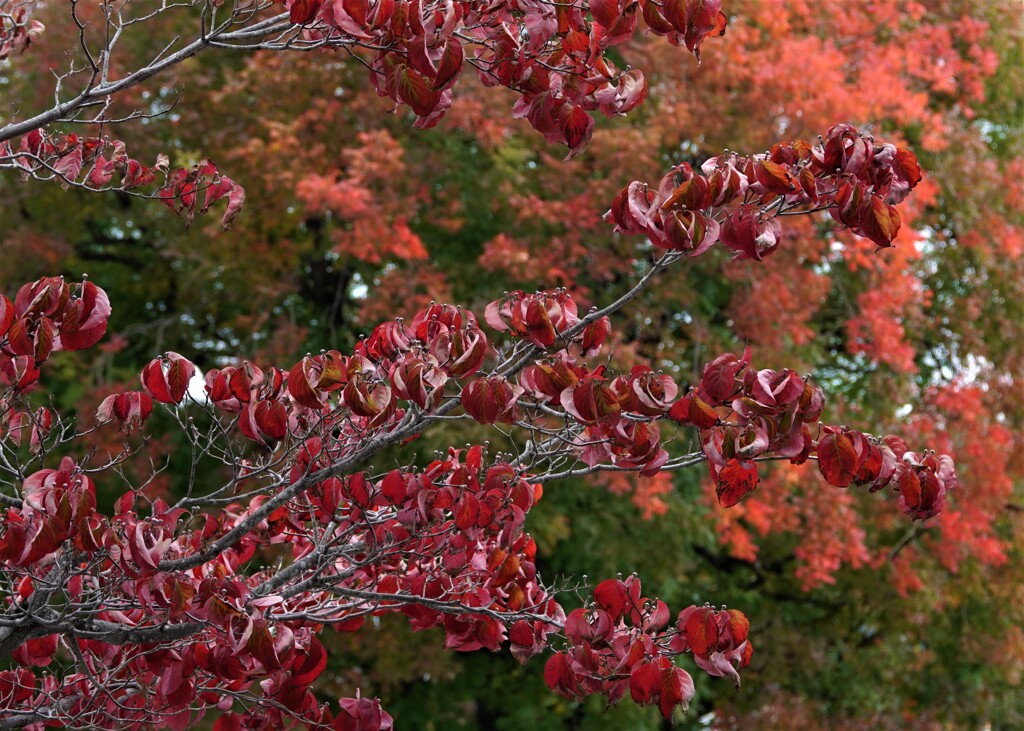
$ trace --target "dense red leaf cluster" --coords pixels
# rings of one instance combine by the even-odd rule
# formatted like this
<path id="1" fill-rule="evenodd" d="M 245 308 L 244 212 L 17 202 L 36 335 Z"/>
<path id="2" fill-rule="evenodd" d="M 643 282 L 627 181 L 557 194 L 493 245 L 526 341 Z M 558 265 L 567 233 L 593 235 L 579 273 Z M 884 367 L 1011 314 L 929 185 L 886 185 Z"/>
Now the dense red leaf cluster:
<path id="1" fill-rule="evenodd" d="M 153 166 L 146 166 L 128 155 L 122 142 L 101 137 L 84 137 L 77 134 L 53 134 L 43 129 L 37 129 L 21 137 L 17 144 L 0 141 L 0 163 L 9 162 L 22 171 L 23 176 L 59 180 L 65 188 L 74 185 L 94 190 L 115 190 L 156 197 L 189 224 L 197 213 L 205 214 L 211 206 L 224 198 L 227 202 L 221 223 L 227 229 L 244 204 L 245 196 L 244 188 L 222 174 L 211 160 L 204 159 L 190 168 L 171 168 L 166 155 L 159 155 Z"/>
<path id="2" fill-rule="evenodd" d="M 720 241 L 738 258 L 760 260 L 775 252 L 781 240 L 781 217 L 798 211 L 825 210 L 839 223 L 883 248 L 891 245 L 901 225 L 896 207 L 921 180 L 921 170 L 912 151 L 886 143 L 876 144 L 872 137 L 861 133 L 846 123 L 833 126 L 817 146 L 802 140 L 773 146 L 768 153 L 746 157 L 731 152 L 707 160 L 696 173 L 687 162 L 667 172 L 656 189 L 640 182 L 630 183 L 615 199 L 607 216 L 621 233 L 647 236 L 654 246 L 696 257 Z"/>
<path id="3" fill-rule="evenodd" d="M 670 609 L 660 600 L 642 597 L 640 580 L 633 575 L 625 580 L 611 579 L 602 582 L 595 588 L 593 604 L 572 611 L 565 620 L 564 632 L 568 648 L 552 655 L 546 663 L 544 675 L 548 686 L 563 696 L 577 698 L 596 693 L 604 694 L 614 704 L 628 692 L 639 705 L 657 705 L 666 719 L 670 718 L 676 707 L 686 708 L 695 693 L 692 677 L 672 662 L 675 655 L 690 652 L 698 666 L 714 677 L 729 676 L 739 686 L 738 670 L 749 664 L 754 649 L 747 639 L 749 623 L 741 611 L 692 606 L 680 612 L 674 625 L 670 626 Z"/>
<path id="4" fill-rule="evenodd" d="M 950 456 L 909 452 L 903 440 L 893 435 L 878 439 L 847 427 L 818 426 L 816 438 L 808 426 L 817 421 L 826 403 L 820 387 L 788 370 L 752 369 L 750 348 L 740 357 L 724 353 L 706 366 L 699 385 L 675 404 L 669 414 L 674 420 L 701 428 L 703 450 L 721 505 L 730 508 L 754 490 L 760 479 L 756 462 L 760 458 L 784 458 L 798 465 L 815 456 L 822 476 L 833 486 L 844 488 L 852 484 L 866 485 L 872 493 L 890 486 L 900 494 L 900 508 L 917 520 L 932 517 L 942 510 L 946 491 L 957 485 Z"/>
<path id="5" fill-rule="evenodd" d="M 647 81 L 639 69 L 618 70 L 608 51 L 633 38 L 641 16 L 650 31 L 698 54 L 704 38 L 725 33 L 726 19 L 719 0 L 672 0 L 666 3 L 599 0 L 552 3 L 535 0 L 488 4 L 449 0 L 407 0 L 324 2 L 320 0 L 283 0 L 292 22 L 304 26 L 307 39 L 374 49 L 368 63 L 377 92 L 413 109 L 419 128 L 435 126 L 450 106 L 458 78 L 466 63 L 474 67 L 485 85 L 506 87 L 520 93 L 511 115 L 528 120 L 549 142 L 566 144 L 573 156 L 590 140 L 594 122 L 590 113 L 597 111 L 608 116 L 624 114 L 642 104 L 647 94 Z"/>

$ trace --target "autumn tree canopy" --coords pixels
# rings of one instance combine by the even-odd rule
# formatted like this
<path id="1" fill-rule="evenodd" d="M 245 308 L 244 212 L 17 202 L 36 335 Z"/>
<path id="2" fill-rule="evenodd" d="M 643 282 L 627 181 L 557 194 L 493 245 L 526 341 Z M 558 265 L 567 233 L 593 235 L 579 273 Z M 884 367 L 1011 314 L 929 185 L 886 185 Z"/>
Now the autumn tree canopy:
<path id="1" fill-rule="evenodd" d="M 468 691 L 478 717 L 548 708 L 554 719 L 600 711 L 587 696 L 625 697 L 668 719 L 692 702 L 751 728 L 786 706 L 813 724 L 871 724 L 893 710 L 909 725 L 1013 718 L 1018 709 L 991 696 L 1019 679 L 1021 638 L 1015 611 L 981 630 L 975 618 L 1011 601 L 1016 567 L 1014 485 L 1020 408 L 1014 291 L 1019 287 L 1018 79 L 1005 70 L 1019 48 L 980 7 L 844 6 L 672 4 L 190 3 L 154 11 L 129 2 L 52 7 L 28 2 L 3 9 L 2 73 L 19 107 L 1 130 L 8 293 L 0 302 L 5 587 L 3 725 L 185 726 L 203 717 L 223 728 L 276 728 L 289 719 L 314 727 L 375 728 L 413 724 L 394 685 L 431 672 L 447 719 Z M 785 667 L 820 640 L 855 665 L 908 675 L 885 690 L 854 673 L 847 702 L 832 700 L 843 676 Z M 982 677 L 989 696 L 953 710 L 929 672 L 946 661 Z M 477 677 L 520 677 L 513 692 L 473 687 L 461 665 L 502 646 L 526 668 L 477 666 Z M 465 660 L 449 659 L 404 632 L 434 627 Z M 677 559 L 635 537 L 663 525 Z M 963 625 L 928 627 L 953 606 L 974 607 Z M 749 686 L 734 698 L 700 676 L 740 678 Z M 406 668 L 385 670 L 407 641 L 424 649 Z M 960 163 L 975 172 L 970 187 L 951 171 Z M 229 233 L 199 217 L 215 207 Z M 673 45 L 702 53 L 699 67 Z"/>

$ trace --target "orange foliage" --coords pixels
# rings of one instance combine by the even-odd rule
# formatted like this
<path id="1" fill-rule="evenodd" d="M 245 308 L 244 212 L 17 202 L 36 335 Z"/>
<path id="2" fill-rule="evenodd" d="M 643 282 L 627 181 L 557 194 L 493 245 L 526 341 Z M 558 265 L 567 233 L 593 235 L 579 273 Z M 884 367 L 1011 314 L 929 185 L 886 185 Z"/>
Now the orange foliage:
<path id="1" fill-rule="evenodd" d="M 598 474 L 598 480 L 604 483 L 612 493 L 620 495 L 630 494 L 632 503 L 640 510 L 644 520 L 650 520 L 657 516 L 666 515 L 668 508 L 663 497 L 673 491 L 673 482 L 671 474 L 663 472 L 651 477 L 646 477 L 631 473 L 615 472 Z"/>

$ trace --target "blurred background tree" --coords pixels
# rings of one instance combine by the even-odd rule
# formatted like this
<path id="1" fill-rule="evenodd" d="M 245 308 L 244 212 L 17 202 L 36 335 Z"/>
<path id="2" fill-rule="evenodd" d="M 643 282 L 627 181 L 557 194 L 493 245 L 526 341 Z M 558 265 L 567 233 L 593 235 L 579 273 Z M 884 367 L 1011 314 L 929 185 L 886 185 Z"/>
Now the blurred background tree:
<path id="1" fill-rule="evenodd" d="M 259 363 L 290 362 L 309 350 L 348 347 L 382 318 L 411 314 L 431 299 L 480 308 L 503 289 L 565 286 L 583 302 L 607 302 L 628 287 L 648 249 L 613 235 L 600 216 L 626 180 L 651 178 L 669 164 L 700 162 L 727 147 L 751 153 L 845 120 L 916 149 L 928 176 L 908 204 L 896 248 L 876 253 L 867 243 L 799 218 L 776 256 L 757 266 L 731 262 L 722 250 L 679 268 L 620 316 L 612 360 L 646 362 L 692 384 L 708 354 L 752 344 L 761 363 L 799 362 L 834 394 L 831 418 L 882 433 L 890 427 L 956 455 L 962 483 L 945 513 L 912 527 L 868 496 L 836 492 L 794 467 L 777 467 L 742 506 L 723 512 L 701 474 L 565 482 L 551 488 L 530 518 L 544 576 L 641 572 L 670 605 L 715 599 L 742 607 L 754 620 L 758 649 L 742 692 L 704 681 L 682 727 L 728 729 L 1024 728 L 1024 494 L 1024 204 L 1022 7 L 1016 0 L 821 2 L 733 0 L 727 39 L 706 47 L 700 68 L 659 39 L 636 38 L 620 61 L 650 68 L 651 101 L 627 120 L 600 121 L 586 153 L 566 163 L 526 125 L 507 120 L 507 98 L 466 78 L 453 108 L 437 130 L 414 131 L 404 108 L 390 117 L 357 61 L 334 54 L 216 56 L 191 60 L 123 102 L 155 106 L 181 99 L 170 113 L 119 132 L 141 158 L 165 150 L 185 165 L 202 152 L 247 188 L 250 204 L 229 232 L 201 220 L 190 231 L 159 205 L 0 178 L 0 281 L 5 291 L 46 273 L 85 274 L 117 296 L 109 333 L 99 354 L 65 354 L 52 391 L 85 413 L 162 350 L 182 351 L 204 369 L 227 365 L 237 352 Z M 442 653 L 439 633 L 417 634 L 385 618 L 377 631 L 333 637 L 324 695 L 378 694 L 401 729 L 660 729 L 657 710 L 568 703 L 546 690 L 537 661 L 521 669 L 509 655 Z M 7 99 L 32 101 L 54 60 L 39 47 L 0 72 Z M 418 443 L 423 454 L 464 437 L 439 428 Z M 60 33 L 56 3 L 37 16 Z M 174 490 L 173 469 L 158 489 Z"/>

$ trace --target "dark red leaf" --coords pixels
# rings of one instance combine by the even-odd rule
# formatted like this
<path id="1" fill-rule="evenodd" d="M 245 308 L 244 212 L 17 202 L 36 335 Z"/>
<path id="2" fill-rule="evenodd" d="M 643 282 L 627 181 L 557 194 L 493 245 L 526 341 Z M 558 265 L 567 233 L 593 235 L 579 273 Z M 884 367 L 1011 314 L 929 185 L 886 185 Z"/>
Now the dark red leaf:
<path id="1" fill-rule="evenodd" d="M 847 487 L 855 480 L 860 464 L 860 458 L 850 437 L 843 433 L 830 431 L 823 436 L 819 443 L 817 452 L 819 469 L 828 483 L 837 487 Z"/>
<path id="2" fill-rule="evenodd" d="M 323 0 L 291 0 L 291 4 L 289 10 L 290 15 L 289 18 L 292 23 L 299 25 L 303 25 L 313 20 L 319 11 Z"/>
<path id="3" fill-rule="evenodd" d="M 414 70 L 407 67 L 400 70 L 397 77 L 397 91 L 400 99 L 411 107 L 418 116 L 426 116 L 432 113 L 438 105 L 441 92 L 431 87 L 426 78 Z"/>
<path id="4" fill-rule="evenodd" d="M 756 464 L 752 461 L 748 460 L 741 461 L 735 458 L 730 460 L 718 473 L 716 491 L 720 504 L 724 507 L 731 507 L 742 501 L 748 494 L 754 490 L 759 481 L 759 475 Z"/>
<path id="5" fill-rule="evenodd" d="M 432 85 L 435 90 L 443 89 L 449 86 L 454 82 L 462 67 L 464 59 L 464 51 L 461 42 L 455 38 L 449 38 L 437 67 L 437 74 Z"/>

